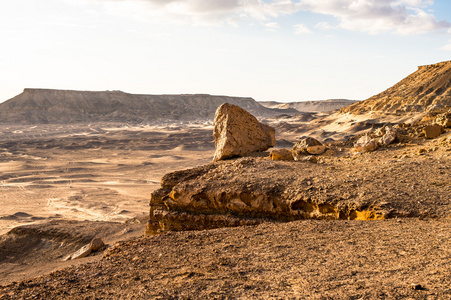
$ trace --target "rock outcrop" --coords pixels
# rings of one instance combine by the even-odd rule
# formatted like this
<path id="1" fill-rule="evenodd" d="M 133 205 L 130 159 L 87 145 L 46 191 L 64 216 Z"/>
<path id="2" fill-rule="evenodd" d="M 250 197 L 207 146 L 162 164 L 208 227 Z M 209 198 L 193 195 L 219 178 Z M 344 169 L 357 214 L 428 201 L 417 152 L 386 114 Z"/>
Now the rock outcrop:
<path id="1" fill-rule="evenodd" d="M 213 135 L 216 149 L 213 160 L 216 161 L 238 156 L 242 156 L 251 153 L 264 151 L 276 144 L 275 135 L 275 130 L 271 127 L 261 123 L 252 115 L 245 110 L 233 104 L 224 103 L 217 109 L 214 120 L 214 131 Z"/>
<path id="2" fill-rule="evenodd" d="M 328 159 L 326 163 L 318 164 L 302 161 L 283 161 L 271 160 L 267 157 L 245 157 L 224 161 L 219 161 L 191 169 L 166 174 L 161 181 L 161 188 L 153 192 L 150 201 L 150 215 L 146 233 L 153 234 L 170 230 L 192 230 L 256 224 L 269 220 L 282 221 L 290 221 L 300 219 L 319 219 L 370 220 L 402 216 L 419 216 L 423 214 L 440 214 L 445 216 L 449 215 L 449 174 L 445 171 L 442 161 L 426 159 L 414 164 L 391 162 L 391 164 L 380 163 L 380 158 L 388 155 L 383 151 L 370 155 L 364 155 L 357 161 L 343 156 L 339 159 Z M 415 174 L 416 189 L 412 189 L 412 174 Z M 437 201 L 444 201 L 446 209 L 436 205 Z M 424 197 L 424 193 L 418 192 L 429 189 L 428 197 Z"/>
<path id="3" fill-rule="evenodd" d="M 153 192 L 150 201 L 150 219 L 147 225 L 147 234 L 153 234 L 163 231 L 168 231 L 194 230 L 257 224 L 270 219 L 287 221 L 296 219 L 315 218 L 333 219 L 340 218 L 340 214 L 333 206 L 328 204 L 320 205 L 312 203 L 299 194 L 297 197 L 289 197 L 284 191 L 297 185 L 287 184 L 286 178 L 280 178 L 280 174 L 287 166 L 282 164 L 298 165 L 306 163 L 280 162 L 255 158 L 240 158 L 232 161 L 220 161 L 192 169 L 170 173 L 163 176 L 160 189 Z M 343 213 L 341 218 L 348 218 Z M 277 178 L 273 176 L 279 173 Z M 307 185 L 307 181 L 301 185 Z"/>

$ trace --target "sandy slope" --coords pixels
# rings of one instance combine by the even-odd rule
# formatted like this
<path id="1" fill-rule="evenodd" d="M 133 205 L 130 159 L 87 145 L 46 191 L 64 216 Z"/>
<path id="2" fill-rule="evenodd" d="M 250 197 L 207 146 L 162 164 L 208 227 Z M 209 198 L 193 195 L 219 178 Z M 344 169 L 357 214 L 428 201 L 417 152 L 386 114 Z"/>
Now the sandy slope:
<path id="1" fill-rule="evenodd" d="M 351 105 L 340 110 L 343 112 L 350 112 L 356 114 L 360 114 L 372 111 L 387 112 L 401 114 L 408 112 L 423 112 L 440 107 L 451 106 L 451 60 L 430 65 L 419 66 L 417 71 L 404 78 L 393 86 L 384 91 L 365 100 Z"/>

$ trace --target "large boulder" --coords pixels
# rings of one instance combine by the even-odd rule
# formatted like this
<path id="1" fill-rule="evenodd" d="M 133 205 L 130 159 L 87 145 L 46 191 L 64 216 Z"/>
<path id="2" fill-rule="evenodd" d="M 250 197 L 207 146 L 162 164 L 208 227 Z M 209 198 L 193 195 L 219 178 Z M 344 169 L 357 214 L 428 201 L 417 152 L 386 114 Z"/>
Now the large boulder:
<path id="1" fill-rule="evenodd" d="M 267 125 L 261 123 L 252 115 L 245 110 L 235 105 L 224 103 L 217 109 L 214 120 L 214 131 L 213 135 L 216 149 L 214 156 L 214 161 L 222 160 L 236 156 L 242 156 L 250 153 L 264 151 L 276 144 L 275 135 L 275 129 Z"/>
<path id="2" fill-rule="evenodd" d="M 315 139 L 311 137 L 307 137 L 307 138 L 302 139 L 295 144 L 292 149 L 292 153 L 295 160 L 303 160 L 302 156 L 307 155 L 316 155 L 324 153 L 326 150 L 326 148 L 322 143 Z"/>

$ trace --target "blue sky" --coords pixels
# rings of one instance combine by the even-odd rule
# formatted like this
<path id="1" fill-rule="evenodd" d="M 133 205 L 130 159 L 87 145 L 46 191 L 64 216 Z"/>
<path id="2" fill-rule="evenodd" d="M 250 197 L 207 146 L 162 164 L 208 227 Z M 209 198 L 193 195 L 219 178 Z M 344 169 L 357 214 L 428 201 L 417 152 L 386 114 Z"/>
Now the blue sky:
<path id="1" fill-rule="evenodd" d="M 451 59 L 451 1 L 413 0 L 151 0 L 11 0 L 0 2 L 0 102 L 19 94 L 25 88 L 45 88 L 87 90 L 120 90 L 131 93 L 158 94 L 206 93 L 218 95 L 249 96 L 257 100 L 296 101 L 338 98 L 365 99 L 384 90 L 416 70 L 418 65 L 430 64 Z"/>

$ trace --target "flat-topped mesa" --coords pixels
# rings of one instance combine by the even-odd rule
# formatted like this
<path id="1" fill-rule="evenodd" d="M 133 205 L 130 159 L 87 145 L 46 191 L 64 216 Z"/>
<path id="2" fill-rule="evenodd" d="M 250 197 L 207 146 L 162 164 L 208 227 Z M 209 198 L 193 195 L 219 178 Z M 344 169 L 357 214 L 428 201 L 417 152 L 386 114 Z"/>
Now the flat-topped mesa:
<path id="1" fill-rule="evenodd" d="M 395 114 L 410 112 L 427 112 L 441 107 L 451 106 L 451 61 L 446 61 L 435 64 L 419 66 L 416 72 L 411 74 L 390 88 L 366 100 L 358 103 L 353 104 L 340 110 L 343 113 L 362 114 L 370 112 L 397 113 Z"/>
<path id="2" fill-rule="evenodd" d="M 213 119 L 217 107 L 226 102 L 240 106 L 258 117 L 271 117 L 286 113 L 293 113 L 293 110 L 275 109 L 264 107 L 250 97 L 241 97 L 219 96 L 202 94 L 160 95 L 131 94 L 120 91 L 84 91 L 25 88 L 24 92 L 0 104 L 0 123 L 5 124 L 61 124 L 91 122 L 134 122 L 138 123 L 199 121 L 203 122 Z"/>
<path id="3" fill-rule="evenodd" d="M 214 131 L 213 135 L 215 142 L 216 151 L 214 155 L 214 161 L 221 160 L 237 156 L 242 156 L 250 153 L 264 151 L 276 144 L 275 133 L 275 129 L 267 125 L 261 123 L 252 115 L 245 110 L 235 105 L 224 103 L 216 110 L 214 121 Z"/>

